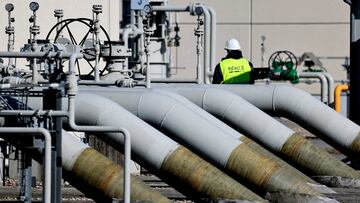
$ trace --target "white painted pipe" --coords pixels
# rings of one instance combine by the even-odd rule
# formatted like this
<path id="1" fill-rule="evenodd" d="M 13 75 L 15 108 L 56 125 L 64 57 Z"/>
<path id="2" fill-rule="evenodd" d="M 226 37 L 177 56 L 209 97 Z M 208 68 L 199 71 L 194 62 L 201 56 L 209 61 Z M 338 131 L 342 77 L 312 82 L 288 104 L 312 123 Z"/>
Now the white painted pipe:
<path id="1" fill-rule="evenodd" d="M 359 153 L 356 142 L 359 140 L 360 126 L 343 116 L 314 98 L 313 96 L 299 89 L 284 85 L 269 85 L 265 86 L 243 85 L 209 85 L 209 87 L 225 89 L 233 92 L 237 94 L 259 108 L 265 111 L 274 112 L 279 116 L 283 116 L 293 120 L 315 134 L 321 136 L 326 141 L 342 152 L 349 155 L 355 155 Z"/>
<path id="2" fill-rule="evenodd" d="M 208 75 L 212 75 L 214 71 L 215 66 L 216 50 L 216 29 L 217 23 L 216 16 L 216 12 L 214 8 L 207 6 L 211 19 L 211 24 L 210 31 L 211 35 L 210 40 L 210 68 L 208 74 Z"/>
<path id="3" fill-rule="evenodd" d="M 182 137 L 176 137 L 188 146 L 193 149 L 208 157 L 219 166 L 225 167 L 231 153 L 239 145 L 243 143 L 239 140 L 235 140 L 218 127 L 214 126 L 205 119 L 194 113 L 179 102 L 160 92 L 149 89 L 149 91 L 144 91 L 144 89 L 117 89 L 115 95 L 111 88 L 91 88 L 91 92 L 111 99 L 115 101 L 119 104 L 144 120 L 153 123 L 161 128 L 166 125 L 166 129 L 171 129 L 174 131 L 181 132 Z M 80 91 L 85 91 L 86 87 Z M 181 119 L 182 123 L 178 123 Z M 155 106 L 160 108 L 154 108 Z"/>
<path id="4" fill-rule="evenodd" d="M 335 105 L 334 104 L 334 97 L 335 87 L 334 80 L 331 74 L 327 72 L 323 72 L 323 75 L 326 77 L 328 85 L 328 104 L 331 106 Z"/>
<path id="5" fill-rule="evenodd" d="M 318 78 L 320 81 L 321 89 L 320 93 L 321 97 L 321 101 L 324 103 L 329 103 L 326 98 L 327 95 L 324 94 L 330 94 L 327 91 L 328 86 L 327 80 L 325 76 L 321 73 L 315 72 L 302 72 L 300 73 L 299 74 L 299 78 Z"/>

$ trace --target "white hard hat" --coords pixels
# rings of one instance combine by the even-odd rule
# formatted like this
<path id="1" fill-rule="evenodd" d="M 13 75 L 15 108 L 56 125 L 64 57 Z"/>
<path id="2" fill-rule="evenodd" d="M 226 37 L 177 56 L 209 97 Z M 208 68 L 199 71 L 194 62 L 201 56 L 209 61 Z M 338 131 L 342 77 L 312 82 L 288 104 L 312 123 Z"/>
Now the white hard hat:
<path id="1" fill-rule="evenodd" d="M 228 40 L 227 40 L 225 44 L 225 49 L 228 50 L 241 50 L 241 47 L 238 41 L 239 40 L 234 39 L 236 38 L 232 38 Z"/>

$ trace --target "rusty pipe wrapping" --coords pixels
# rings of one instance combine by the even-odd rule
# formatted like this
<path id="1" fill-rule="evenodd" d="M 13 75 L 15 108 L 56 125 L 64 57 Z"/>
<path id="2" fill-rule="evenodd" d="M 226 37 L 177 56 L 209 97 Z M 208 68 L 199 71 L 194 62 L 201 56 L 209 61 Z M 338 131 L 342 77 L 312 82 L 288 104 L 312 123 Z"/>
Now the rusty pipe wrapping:
<path id="1" fill-rule="evenodd" d="M 118 199 L 122 199 L 123 195 L 123 170 L 119 165 L 115 164 L 105 156 L 76 139 L 73 135 L 63 131 L 62 148 L 63 146 L 62 155 L 63 167 L 65 171 L 65 175 L 70 183 L 78 188 L 88 196 L 99 202 L 112 202 L 113 198 Z M 131 200 L 135 201 L 135 200 L 156 202 L 163 203 L 170 203 L 171 201 L 158 192 L 152 189 L 133 176 L 131 178 Z"/>
<path id="2" fill-rule="evenodd" d="M 250 191 L 234 180 L 210 164 L 194 154 L 183 146 L 180 146 L 177 150 L 172 153 L 164 162 L 161 168 L 161 176 L 167 179 L 175 176 L 182 182 L 186 182 L 187 188 L 181 188 L 187 193 L 194 191 L 207 191 L 200 194 L 200 197 L 212 197 L 230 199 L 238 199 L 240 198 L 246 200 L 263 202 L 264 200 L 256 194 Z"/>

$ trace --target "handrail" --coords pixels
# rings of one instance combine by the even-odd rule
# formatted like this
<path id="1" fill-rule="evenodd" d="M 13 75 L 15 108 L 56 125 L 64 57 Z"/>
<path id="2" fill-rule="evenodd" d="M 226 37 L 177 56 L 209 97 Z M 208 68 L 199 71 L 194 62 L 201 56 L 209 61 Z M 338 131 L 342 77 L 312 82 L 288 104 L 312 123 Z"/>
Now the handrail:
<path id="1" fill-rule="evenodd" d="M 13 134 L 19 133 L 26 134 L 40 134 L 44 136 L 45 143 L 44 168 L 44 175 L 43 196 L 43 202 L 48 203 L 52 202 L 51 201 L 51 136 L 49 132 L 46 129 L 42 128 L 33 127 L 29 128 L 23 127 L 22 128 L 18 127 L 1 127 L 0 129 L 0 133 Z"/>

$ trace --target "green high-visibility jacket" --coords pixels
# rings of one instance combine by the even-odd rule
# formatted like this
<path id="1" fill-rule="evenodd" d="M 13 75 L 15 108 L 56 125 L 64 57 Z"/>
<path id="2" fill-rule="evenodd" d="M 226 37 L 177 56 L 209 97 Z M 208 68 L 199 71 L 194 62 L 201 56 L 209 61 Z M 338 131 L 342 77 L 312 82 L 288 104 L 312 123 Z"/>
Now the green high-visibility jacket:
<path id="1" fill-rule="evenodd" d="M 251 68 L 250 64 L 248 60 L 244 58 L 236 59 L 230 58 L 229 58 L 222 60 L 220 63 L 220 67 L 223 77 L 223 81 L 220 83 L 225 84 L 233 84 L 246 83 L 250 83 L 251 77 Z"/>

